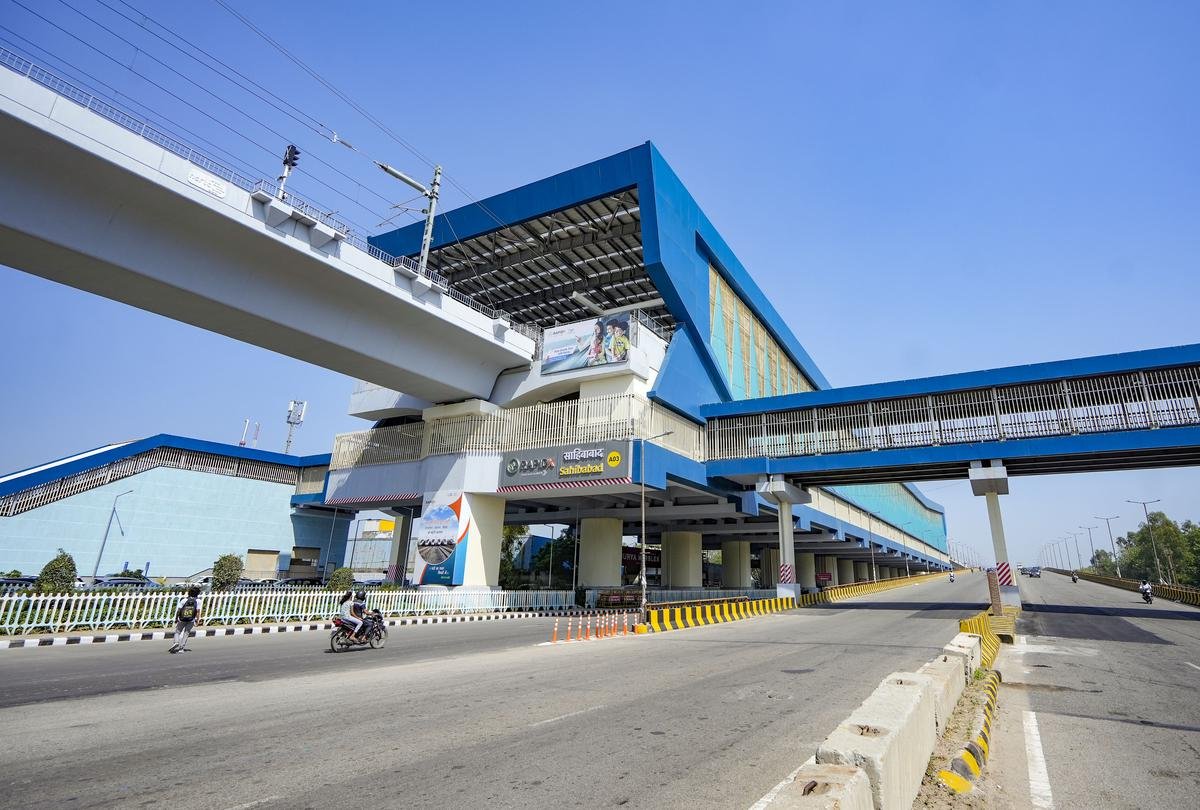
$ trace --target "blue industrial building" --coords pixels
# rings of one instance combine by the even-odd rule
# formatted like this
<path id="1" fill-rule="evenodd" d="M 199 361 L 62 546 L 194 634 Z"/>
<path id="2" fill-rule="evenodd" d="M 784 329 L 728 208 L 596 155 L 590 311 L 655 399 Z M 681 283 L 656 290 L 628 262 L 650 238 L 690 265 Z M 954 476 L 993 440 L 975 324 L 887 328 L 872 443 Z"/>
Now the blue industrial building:
<path id="1" fill-rule="evenodd" d="M 300 457 L 168 435 L 157 435 L 145 439 L 101 447 L 0 478 L 0 569 L 36 573 L 61 547 L 72 554 L 81 575 L 91 575 L 104 541 L 98 572 L 103 575 L 129 568 L 142 569 L 151 577 L 185 578 L 203 574 L 221 554 L 232 553 L 243 557 L 248 577 L 317 576 L 344 558 L 348 523 L 354 514 L 321 506 L 321 494 L 329 460 L 328 454 Z"/>

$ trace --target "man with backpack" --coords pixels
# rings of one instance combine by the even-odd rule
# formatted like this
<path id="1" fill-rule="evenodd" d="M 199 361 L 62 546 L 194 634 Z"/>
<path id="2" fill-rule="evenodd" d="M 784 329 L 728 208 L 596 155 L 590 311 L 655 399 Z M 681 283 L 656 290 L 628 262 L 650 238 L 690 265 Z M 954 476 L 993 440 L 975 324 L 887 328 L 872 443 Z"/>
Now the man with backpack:
<path id="1" fill-rule="evenodd" d="M 201 620 L 201 600 L 199 587 L 193 586 L 188 589 L 187 595 L 181 598 L 177 604 L 174 643 L 169 652 L 173 654 L 187 651 L 186 645 L 196 623 Z"/>

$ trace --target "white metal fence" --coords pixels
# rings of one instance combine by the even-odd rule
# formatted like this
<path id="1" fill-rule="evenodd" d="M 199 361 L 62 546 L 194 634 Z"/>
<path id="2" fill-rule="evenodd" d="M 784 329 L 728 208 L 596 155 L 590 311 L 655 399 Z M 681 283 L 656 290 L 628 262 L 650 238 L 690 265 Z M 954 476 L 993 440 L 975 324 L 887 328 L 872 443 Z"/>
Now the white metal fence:
<path id="1" fill-rule="evenodd" d="M 1200 424 L 1200 366 L 1176 368 L 1015 385 L 714 419 L 707 423 L 707 459 L 716 460 L 764 456 L 784 457 L 1106 432 Z"/>
<path id="2" fill-rule="evenodd" d="M 62 632 L 81 629 L 98 630 L 135 630 L 172 626 L 181 592 L 164 593 L 130 592 L 50 594 L 14 593 L 0 596 L 0 634 L 14 635 L 43 632 Z M 573 591 L 431 590 L 368 590 L 367 605 L 390 617 L 460 613 L 482 613 L 569 608 L 575 605 Z M 326 620 L 338 613 L 338 595 L 327 591 L 258 590 L 203 594 L 202 613 L 206 625 L 223 625 Z"/>
<path id="3" fill-rule="evenodd" d="M 343 434 L 336 436 L 330 469 L 339 469 L 416 460 L 429 456 L 462 453 L 498 453 L 556 445 L 632 439 L 670 434 L 655 439 L 655 443 L 698 461 L 704 459 L 704 431 L 700 426 L 649 400 L 633 394 L 619 394 L 509 409 L 494 415 L 454 417 Z"/>

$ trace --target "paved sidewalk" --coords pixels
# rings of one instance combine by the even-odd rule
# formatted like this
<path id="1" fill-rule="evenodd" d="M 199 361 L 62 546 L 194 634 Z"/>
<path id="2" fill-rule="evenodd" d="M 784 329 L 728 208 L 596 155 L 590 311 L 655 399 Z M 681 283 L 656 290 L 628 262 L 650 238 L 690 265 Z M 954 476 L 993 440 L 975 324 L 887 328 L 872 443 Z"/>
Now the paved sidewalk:
<path id="1" fill-rule="evenodd" d="M 135 641 L 160 641 L 174 636 L 173 628 L 154 630 L 114 632 L 88 632 L 80 634 L 23 636 L 0 639 L 0 650 L 71 645 L 81 645 Z M 384 619 L 388 627 L 537 618 L 595 615 L 598 611 L 582 609 L 574 612 L 557 611 L 530 611 L 491 613 L 416 616 Z M 319 621 L 228 626 L 200 627 L 193 631 L 192 637 L 210 637 L 332 630 L 334 625 L 331 621 Z"/>

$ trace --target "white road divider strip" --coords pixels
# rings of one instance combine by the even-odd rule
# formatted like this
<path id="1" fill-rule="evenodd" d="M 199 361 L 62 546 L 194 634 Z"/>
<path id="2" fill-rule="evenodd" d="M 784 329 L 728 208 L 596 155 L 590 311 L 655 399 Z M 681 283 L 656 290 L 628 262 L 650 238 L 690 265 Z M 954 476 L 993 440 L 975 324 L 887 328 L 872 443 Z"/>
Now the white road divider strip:
<path id="1" fill-rule="evenodd" d="M 604 705 L 599 705 L 587 708 L 529 724 L 528 727 L 532 728 L 557 722 L 566 719 L 599 710 L 605 707 Z"/>
<path id="2" fill-rule="evenodd" d="M 1192 669 L 1200 670 L 1200 666 L 1198 666 L 1190 662 L 1183 662 L 1188 666 L 1194 668 Z"/>
<path id="3" fill-rule="evenodd" d="M 1034 712 L 1026 710 L 1023 714 L 1023 723 L 1026 745 L 1029 780 L 1030 797 L 1032 806 L 1041 810 L 1053 810 L 1054 804 L 1036 716 Z"/>

